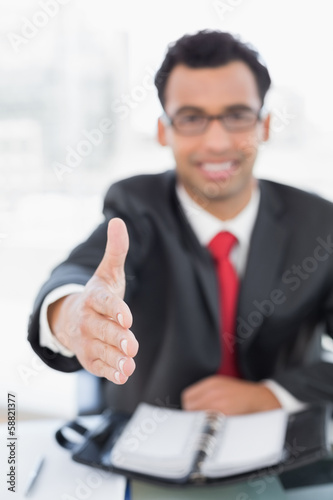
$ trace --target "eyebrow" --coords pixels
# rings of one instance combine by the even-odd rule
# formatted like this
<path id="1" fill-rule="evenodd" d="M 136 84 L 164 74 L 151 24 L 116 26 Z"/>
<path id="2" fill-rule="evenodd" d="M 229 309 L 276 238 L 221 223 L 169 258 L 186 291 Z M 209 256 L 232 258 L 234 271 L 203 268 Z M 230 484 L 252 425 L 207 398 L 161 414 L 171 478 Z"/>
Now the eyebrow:
<path id="1" fill-rule="evenodd" d="M 183 106 L 176 111 L 175 115 L 185 112 L 194 112 L 199 113 L 206 114 L 205 110 L 199 107 L 193 106 Z M 244 110 L 256 111 L 251 107 L 247 105 L 243 104 L 235 104 L 230 106 L 226 107 L 223 113 L 227 112 L 231 112 L 235 111 Z"/>

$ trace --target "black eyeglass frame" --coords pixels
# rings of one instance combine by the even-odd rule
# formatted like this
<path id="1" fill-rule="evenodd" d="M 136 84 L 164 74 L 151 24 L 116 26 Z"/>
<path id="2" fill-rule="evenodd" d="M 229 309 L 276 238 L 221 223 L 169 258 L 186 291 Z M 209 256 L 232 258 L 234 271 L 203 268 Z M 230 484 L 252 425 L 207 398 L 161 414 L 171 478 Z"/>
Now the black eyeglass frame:
<path id="1" fill-rule="evenodd" d="M 215 115 L 201 114 L 201 117 L 206 119 L 206 123 L 200 132 L 185 133 L 181 130 L 175 124 L 175 119 L 177 115 L 172 117 L 168 115 L 165 111 L 161 117 L 163 121 L 167 126 L 171 126 L 181 135 L 188 136 L 192 136 L 199 135 L 205 133 L 209 126 L 212 121 L 217 120 L 221 123 L 228 132 L 234 133 L 251 130 L 258 122 L 263 120 L 264 108 L 262 108 L 257 112 L 251 109 L 245 109 L 235 110 L 234 113 L 240 112 L 240 111 L 249 112 L 253 113 L 254 120 L 251 124 L 235 129 L 230 129 L 226 124 L 225 120 L 233 114 L 232 111 Z M 192 113 L 195 114 L 195 112 Z"/>

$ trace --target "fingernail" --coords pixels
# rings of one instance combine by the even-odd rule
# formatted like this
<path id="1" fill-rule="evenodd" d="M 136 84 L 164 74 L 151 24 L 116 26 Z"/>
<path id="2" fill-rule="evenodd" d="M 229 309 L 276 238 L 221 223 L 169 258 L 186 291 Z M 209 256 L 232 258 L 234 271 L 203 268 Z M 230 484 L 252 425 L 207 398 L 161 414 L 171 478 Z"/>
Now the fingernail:
<path id="1" fill-rule="evenodd" d="M 128 355 L 127 346 L 128 343 L 126 339 L 123 339 L 120 344 L 123 351 L 126 355 Z"/>
<path id="2" fill-rule="evenodd" d="M 121 313 L 118 313 L 117 316 L 117 320 L 120 324 L 123 328 L 124 326 L 124 322 L 123 317 Z"/>
<path id="3" fill-rule="evenodd" d="M 124 364 L 126 360 L 125 358 L 121 358 L 118 364 L 119 369 L 125 376 L 123 369 Z"/>
<path id="4" fill-rule="evenodd" d="M 114 375 L 115 378 L 117 382 L 120 382 L 120 374 L 117 370 Z"/>

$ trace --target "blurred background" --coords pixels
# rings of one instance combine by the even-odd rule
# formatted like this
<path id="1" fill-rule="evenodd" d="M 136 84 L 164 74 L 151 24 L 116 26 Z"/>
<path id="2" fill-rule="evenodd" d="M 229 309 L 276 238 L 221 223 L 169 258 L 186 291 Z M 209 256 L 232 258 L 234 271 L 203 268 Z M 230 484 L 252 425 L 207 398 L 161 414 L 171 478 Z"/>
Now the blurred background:
<path id="1" fill-rule="evenodd" d="M 64 258 L 72 247 L 86 237 L 100 220 L 103 196 L 113 181 L 138 173 L 157 172 L 174 166 L 170 151 L 156 144 L 156 123 L 161 110 L 153 84 L 154 74 L 163 59 L 167 44 L 184 34 L 207 28 L 229 31 L 255 46 L 268 66 L 274 84 L 266 103 L 273 115 L 271 142 L 262 147 L 256 168 L 257 175 L 307 189 L 333 200 L 332 96 L 333 80 L 331 49 L 333 42 L 330 0 L 270 0 L 169 0 L 165 2 L 149 0 L 1 0 L 0 7 L 0 284 L 1 326 L 0 361 L 0 414 L 5 411 L 8 391 L 16 392 L 19 414 L 71 417 L 77 410 L 77 375 L 55 372 L 43 365 L 26 340 L 27 323 L 35 295 L 52 268 Z M 325 339 L 325 347 L 332 345 Z"/>

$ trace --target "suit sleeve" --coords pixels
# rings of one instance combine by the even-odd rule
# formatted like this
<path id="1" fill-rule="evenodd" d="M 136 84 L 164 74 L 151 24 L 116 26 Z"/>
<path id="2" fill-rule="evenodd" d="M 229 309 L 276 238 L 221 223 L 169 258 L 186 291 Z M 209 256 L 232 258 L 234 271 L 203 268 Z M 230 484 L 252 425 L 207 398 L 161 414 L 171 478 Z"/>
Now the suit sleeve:
<path id="1" fill-rule="evenodd" d="M 295 397 L 299 400 L 308 403 L 313 403 L 323 401 L 333 402 L 333 354 L 329 353 L 330 360 L 325 360 L 324 356 L 316 362 L 300 367 L 283 371 L 273 379 L 284 387 Z M 329 278 L 331 281 L 331 288 L 323 302 L 322 309 L 322 317 L 324 324 L 326 333 L 333 339 L 333 272 Z"/>

